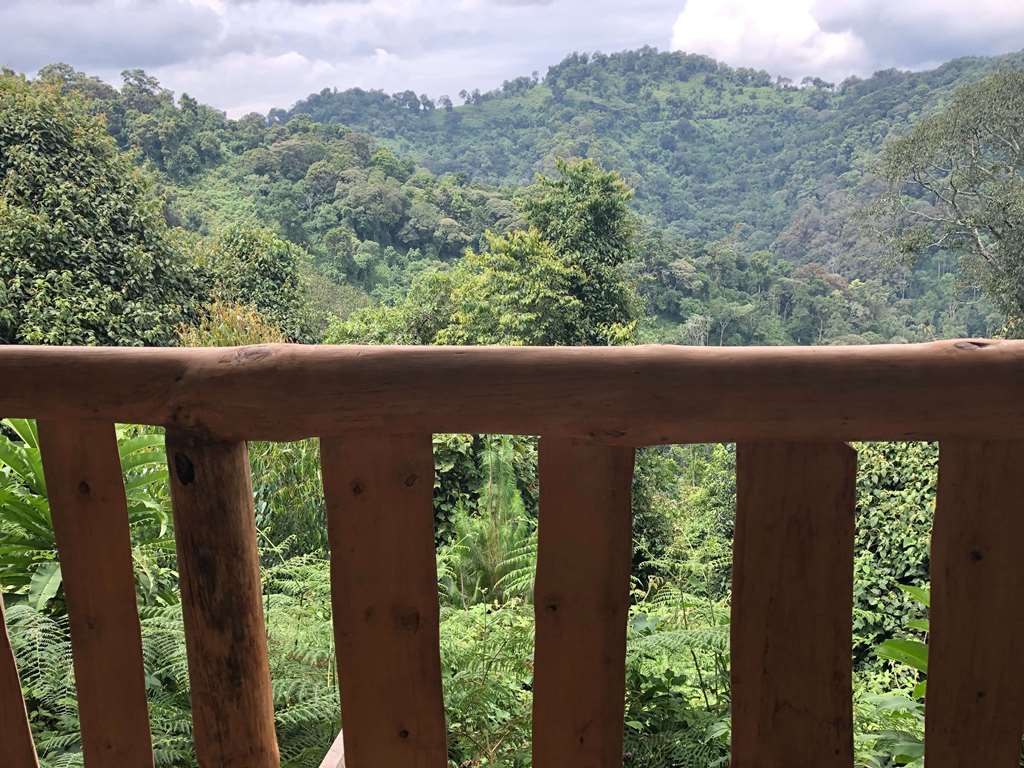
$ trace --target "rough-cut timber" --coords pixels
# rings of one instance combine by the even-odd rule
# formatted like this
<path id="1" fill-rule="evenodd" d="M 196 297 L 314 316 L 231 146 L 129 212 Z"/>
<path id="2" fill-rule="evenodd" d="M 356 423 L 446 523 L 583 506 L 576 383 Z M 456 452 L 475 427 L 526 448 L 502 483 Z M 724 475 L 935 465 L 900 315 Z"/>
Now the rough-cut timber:
<path id="1" fill-rule="evenodd" d="M 731 637 L 732 768 L 787 768 L 794 766 L 849 768 L 853 765 L 852 712 L 852 595 L 856 453 L 843 443 L 767 443 L 738 445 L 737 462 L 737 517 L 735 525 Z"/>
<path id="2" fill-rule="evenodd" d="M 535 591 L 536 636 L 533 715 L 533 765 L 537 768 L 622 768 L 626 630 L 632 550 L 631 499 L 634 453 L 631 448 L 577 444 L 565 439 L 543 437 L 539 448 L 540 504 L 538 555 Z"/>
<path id="3" fill-rule="evenodd" d="M 244 443 L 211 442 L 169 430 L 166 437 L 190 681 L 195 748 L 200 768 L 279 768 L 256 542 L 253 498 L 247 449 Z"/>
<path id="4" fill-rule="evenodd" d="M 6 626 L 3 597 L 0 591 L 0 766 L 15 768 L 38 768 L 38 764 L 24 700 L 22 695 L 18 673 Z"/>
<path id="5" fill-rule="evenodd" d="M 39 436 L 53 525 L 58 550 L 69 617 L 83 749 L 88 768 L 113 768 L 153 766 L 153 758 L 148 718 L 139 617 L 137 607 L 127 506 L 115 432 L 113 423 L 75 421 L 59 422 L 39 421 Z"/>
<path id="6" fill-rule="evenodd" d="M 931 592 L 928 685 L 926 703 L 926 751 L 928 768 L 962 768 L 969 765 L 990 768 L 1017 768 L 1024 720 L 1024 563 L 1019 546 L 1024 539 L 1024 499 L 1020 487 L 1023 441 L 989 442 L 949 442 L 940 444 L 939 482 L 931 552 Z"/>
<path id="7" fill-rule="evenodd" d="M 0 413 L 14 417 L 87 418 L 182 427 L 226 439 L 285 440 L 355 431 L 374 433 L 478 432 L 562 435 L 633 446 L 679 442 L 778 440 L 891 440 L 1017 436 L 1024 433 L 1024 341 L 942 341 L 928 344 L 798 348 L 693 348 L 666 346 L 615 348 L 346 347 L 286 345 L 200 349 L 53 348 L 12 346 L 0 348 Z"/>
<path id="8" fill-rule="evenodd" d="M 359 440 L 327 439 L 320 442 L 330 544 L 333 617 L 340 685 L 344 751 L 347 768 L 444 768 L 448 765 L 439 650 L 439 616 L 432 502 L 434 474 L 431 435 L 423 434 L 410 437 L 377 436 Z"/>

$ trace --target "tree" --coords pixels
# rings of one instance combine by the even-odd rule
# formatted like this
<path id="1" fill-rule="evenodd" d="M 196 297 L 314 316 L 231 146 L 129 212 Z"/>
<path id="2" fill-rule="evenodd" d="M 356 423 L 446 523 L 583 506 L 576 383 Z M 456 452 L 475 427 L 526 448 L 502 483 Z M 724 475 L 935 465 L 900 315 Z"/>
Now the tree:
<path id="1" fill-rule="evenodd" d="M 881 156 L 882 174 L 890 185 L 885 201 L 895 223 L 894 244 L 905 253 L 915 255 L 942 248 L 959 251 L 1009 321 L 1009 331 L 1016 336 L 1024 333 L 1024 132 L 1024 71 L 998 72 L 977 83 L 960 89 L 944 110 L 917 123 L 909 133 L 887 144 Z"/>
<path id="2" fill-rule="evenodd" d="M 487 247 L 480 253 L 468 252 L 457 269 L 450 300 L 454 310 L 449 323 L 435 336 L 435 343 L 448 344 L 575 345 L 587 343 L 591 330 L 585 309 L 572 290 L 581 277 L 579 269 L 556 256 L 551 245 L 542 239 L 538 230 L 516 231 L 505 236 L 487 235 Z"/>
<path id="3" fill-rule="evenodd" d="M 559 162 L 560 178 L 542 178 L 527 193 L 522 205 L 529 228 L 500 235 L 486 233 L 483 247 L 478 253 L 468 249 L 462 261 L 446 272 L 431 270 L 416 277 L 406 298 L 391 305 L 356 312 L 348 321 L 334 325 L 327 336 L 333 342 L 549 345 L 597 345 L 629 342 L 633 338 L 640 304 L 633 287 L 623 274 L 622 265 L 635 249 L 635 224 L 628 206 L 630 191 L 616 173 L 603 171 L 591 161 Z"/>
<path id="4" fill-rule="evenodd" d="M 150 179 L 119 152 L 100 119 L 91 115 L 78 97 L 60 95 L 59 86 L 0 75 L 0 343 L 155 345 L 171 343 L 175 328 L 192 315 L 196 287 L 191 267 L 173 247 Z"/>
<path id="5" fill-rule="evenodd" d="M 292 341 L 311 341 L 311 320 L 307 315 L 304 290 L 300 278 L 300 266 L 308 257 L 299 247 L 278 237 L 270 230 L 250 224 L 232 225 L 199 251 L 197 263 L 208 272 L 210 279 L 209 291 L 219 301 L 251 307 Z"/>
<path id="6" fill-rule="evenodd" d="M 631 340 L 639 310 L 634 290 L 622 277 L 622 265 L 636 253 L 637 223 L 628 205 L 633 193 L 617 172 L 604 170 L 591 160 L 560 160 L 556 162 L 558 178 L 539 177 L 537 184 L 528 191 L 522 206 L 527 220 L 560 258 L 575 270 L 569 291 L 586 309 L 587 328 L 582 343 L 596 344 Z"/>

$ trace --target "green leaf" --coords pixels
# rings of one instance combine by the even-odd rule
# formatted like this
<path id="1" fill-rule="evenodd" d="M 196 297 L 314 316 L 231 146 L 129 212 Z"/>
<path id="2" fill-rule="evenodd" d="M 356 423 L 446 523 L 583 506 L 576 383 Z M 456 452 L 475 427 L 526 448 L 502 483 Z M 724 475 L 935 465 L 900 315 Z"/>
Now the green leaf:
<path id="1" fill-rule="evenodd" d="M 38 566 L 30 581 L 28 597 L 29 603 L 38 610 L 43 610 L 48 603 L 55 597 L 62 583 L 62 576 L 59 562 L 54 561 L 47 561 Z"/>
<path id="2" fill-rule="evenodd" d="M 26 443 L 29 447 L 35 450 L 39 450 L 37 429 L 34 421 L 26 419 L 11 419 L 3 419 L 3 424 L 7 426 L 18 435 L 20 439 Z"/>
<path id="3" fill-rule="evenodd" d="M 930 607 L 930 589 L 918 586 L 898 584 L 898 588 L 918 602 L 922 604 L 926 607 Z"/>
<path id="4" fill-rule="evenodd" d="M 876 655 L 880 658 L 892 660 L 909 666 L 923 673 L 927 673 L 928 663 L 928 646 L 920 641 L 904 639 L 891 639 L 885 641 L 876 648 Z"/>

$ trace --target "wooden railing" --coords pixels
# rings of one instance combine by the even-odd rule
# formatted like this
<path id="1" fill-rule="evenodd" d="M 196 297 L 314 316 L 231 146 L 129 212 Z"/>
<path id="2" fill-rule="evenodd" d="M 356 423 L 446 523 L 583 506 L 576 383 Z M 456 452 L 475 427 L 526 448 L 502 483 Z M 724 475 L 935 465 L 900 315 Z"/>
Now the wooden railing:
<path id="1" fill-rule="evenodd" d="M 438 605 L 432 520 L 432 432 L 540 434 L 540 531 L 535 593 L 534 765 L 543 768 L 622 766 L 625 632 L 631 552 L 630 491 L 635 447 L 660 443 L 737 441 L 737 509 L 732 607 L 732 767 L 852 766 L 851 635 L 855 454 L 847 440 L 939 440 L 940 474 L 931 559 L 932 609 L 926 728 L 928 768 L 1016 766 L 1024 712 L 1024 498 L 1018 476 L 1024 460 L 1024 342 L 956 341 L 922 345 L 813 348 L 448 348 L 262 346 L 230 349 L 0 348 L 0 415 L 37 418 L 70 621 L 84 752 L 88 768 L 153 765 L 125 499 L 113 423 L 162 424 L 166 437 L 190 675 L 196 753 L 202 767 L 265 768 L 278 766 L 246 441 L 320 437 L 332 561 L 331 584 L 346 762 L 349 768 L 443 768 L 448 764 L 438 641 Z M 0 631 L 0 766 L 33 766 L 35 758 L 10 645 Z"/>

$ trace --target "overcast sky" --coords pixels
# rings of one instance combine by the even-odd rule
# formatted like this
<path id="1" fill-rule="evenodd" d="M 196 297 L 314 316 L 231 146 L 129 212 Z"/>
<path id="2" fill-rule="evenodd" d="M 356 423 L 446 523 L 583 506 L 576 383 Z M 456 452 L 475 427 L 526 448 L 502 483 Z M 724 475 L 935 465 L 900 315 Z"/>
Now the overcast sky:
<path id="1" fill-rule="evenodd" d="M 235 116 L 287 105 L 322 87 L 361 87 L 455 95 L 462 89 L 490 89 L 507 79 L 545 69 L 573 50 L 611 52 L 646 45 L 706 54 L 736 66 L 752 66 L 795 78 L 810 74 L 832 80 L 889 67 L 925 69 L 955 56 L 1002 53 L 1024 48 L 1024 0 L 529 0 L 0 0 L 0 64 L 31 75 L 45 63 L 62 61 L 117 84 L 122 69 L 142 67 L 177 93 L 186 92 Z"/>

